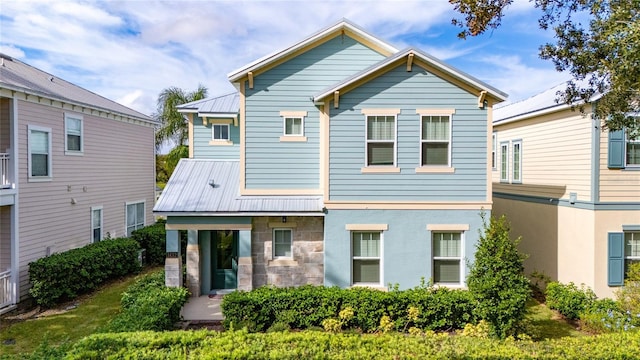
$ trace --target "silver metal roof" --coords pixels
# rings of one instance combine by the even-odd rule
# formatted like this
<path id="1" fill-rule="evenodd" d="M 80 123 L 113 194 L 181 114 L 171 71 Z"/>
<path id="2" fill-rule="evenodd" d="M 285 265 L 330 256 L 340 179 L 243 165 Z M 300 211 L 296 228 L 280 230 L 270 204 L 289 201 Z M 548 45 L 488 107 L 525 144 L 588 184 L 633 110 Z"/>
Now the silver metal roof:
<path id="1" fill-rule="evenodd" d="M 271 214 L 276 215 L 296 214 L 301 215 L 322 215 L 323 207 L 321 196 L 239 196 L 239 161 L 224 161 L 204 159 L 181 159 L 163 191 L 153 211 L 158 215 L 183 216 L 193 215 L 198 216 L 261 215 Z"/>
<path id="2" fill-rule="evenodd" d="M 0 54 L 0 87 L 35 95 L 50 99 L 61 101 L 68 103 L 113 113 L 143 121 L 157 123 L 152 118 L 118 103 L 36 68 L 4 54 Z"/>
<path id="3" fill-rule="evenodd" d="M 196 112 L 202 114 L 237 114 L 239 111 L 239 92 L 235 92 L 229 94 L 195 101 L 177 106 L 177 109 L 181 112 Z"/>

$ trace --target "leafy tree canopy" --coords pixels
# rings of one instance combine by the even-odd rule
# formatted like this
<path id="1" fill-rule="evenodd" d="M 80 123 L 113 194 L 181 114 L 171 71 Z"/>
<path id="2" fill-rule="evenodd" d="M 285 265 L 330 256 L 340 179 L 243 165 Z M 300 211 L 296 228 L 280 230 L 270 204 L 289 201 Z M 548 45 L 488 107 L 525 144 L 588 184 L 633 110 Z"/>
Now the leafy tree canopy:
<path id="1" fill-rule="evenodd" d="M 179 145 L 185 145 L 188 139 L 188 126 L 183 115 L 177 111 L 177 106 L 194 101 L 206 99 L 208 90 L 203 85 L 199 85 L 195 91 L 191 92 L 187 92 L 177 87 L 170 87 L 162 90 L 158 96 L 157 105 L 157 112 L 154 116 L 161 124 L 160 128 L 156 131 L 156 146 L 158 146 L 166 140 L 172 139 Z"/>
<path id="2" fill-rule="evenodd" d="M 539 54 L 541 58 L 552 61 L 558 71 L 568 71 L 573 77 L 564 91 L 559 93 L 559 101 L 578 107 L 584 112 L 583 104 L 599 96 L 594 112 L 597 117 L 606 120 L 606 125 L 609 129 L 616 130 L 626 127 L 632 136 L 640 136 L 640 121 L 636 120 L 640 109 L 640 0 L 531 0 L 540 11 L 539 26 L 544 30 L 552 28 L 555 33 L 556 42 L 541 45 Z M 513 0 L 449 0 L 455 10 L 461 14 L 463 18 L 453 19 L 452 23 L 462 29 L 458 36 L 462 38 L 479 35 L 490 29 L 499 27 L 506 10 Z"/>

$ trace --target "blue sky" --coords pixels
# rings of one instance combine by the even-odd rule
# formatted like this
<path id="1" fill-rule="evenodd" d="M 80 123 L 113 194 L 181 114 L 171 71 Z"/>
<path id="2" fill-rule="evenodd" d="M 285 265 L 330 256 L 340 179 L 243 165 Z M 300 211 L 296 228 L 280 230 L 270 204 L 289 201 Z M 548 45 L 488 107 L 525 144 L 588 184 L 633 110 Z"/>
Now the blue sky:
<path id="1" fill-rule="evenodd" d="M 552 63 L 538 59 L 538 47 L 544 43 L 553 41 L 553 32 L 540 30 L 536 24 L 540 13 L 527 0 L 515 0 L 509 9 L 501 27 L 479 37 L 460 40 L 455 36 L 460 30 L 452 25 L 453 7 L 445 0 L 407 1 L 170 1 L 125 0 L 105 1 L 62 1 L 4 0 L 0 6 L 0 51 L 66 80 L 149 115 L 155 113 L 157 96 L 162 89 L 173 86 L 193 91 L 200 83 L 207 87 L 211 96 L 225 94 L 235 90 L 225 76 L 230 72 L 267 54 L 286 47 L 327 26 L 346 18 L 378 37 L 401 49 L 409 46 L 416 47 L 508 93 L 510 102 L 520 100 L 550 88 L 568 79 L 568 75 L 555 72 Z"/>

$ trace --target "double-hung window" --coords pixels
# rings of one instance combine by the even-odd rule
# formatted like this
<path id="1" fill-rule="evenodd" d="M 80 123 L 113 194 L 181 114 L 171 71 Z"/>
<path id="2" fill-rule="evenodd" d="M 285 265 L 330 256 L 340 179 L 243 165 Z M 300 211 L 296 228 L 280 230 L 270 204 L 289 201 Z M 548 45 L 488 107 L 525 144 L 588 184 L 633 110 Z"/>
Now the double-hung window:
<path id="1" fill-rule="evenodd" d="M 509 178 L 508 159 L 508 152 L 509 146 L 508 142 L 504 142 L 500 144 L 500 181 L 503 182 L 508 182 Z"/>
<path id="2" fill-rule="evenodd" d="M 28 170 L 29 180 L 39 180 L 37 179 L 47 180 L 51 179 L 52 174 L 51 139 L 51 129 L 42 127 L 29 125 L 28 128 Z"/>
<path id="3" fill-rule="evenodd" d="M 284 136 L 304 136 L 303 129 L 303 117 L 284 117 Z"/>
<path id="4" fill-rule="evenodd" d="M 496 169 L 497 167 L 497 134 L 495 131 L 492 135 L 492 169 Z"/>
<path id="5" fill-rule="evenodd" d="M 366 166 L 395 166 L 396 121 L 396 117 L 388 115 L 382 116 L 372 115 L 368 115 L 366 123 Z"/>
<path id="6" fill-rule="evenodd" d="M 274 228 L 273 231 L 273 258 L 293 258 L 292 245 L 292 229 Z"/>
<path id="7" fill-rule="evenodd" d="M 83 120 L 82 116 L 71 114 L 65 113 L 64 119 L 65 125 L 65 154 L 80 154 L 84 151 L 83 144 Z"/>
<path id="8" fill-rule="evenodd" d="M 381 244 L 381 232 L 372 232 L 354 231 L 351 233 L 352 241 L 352 284 L 375 284 L 379 285 L 381 282 L 381 266 L 380 262 Z"/>
<path id="9" fill-rule="evenodd" d="M 457 285 L 462 283 L 462 233 L 458 232 L 432 232 L 433 256 L 433 281 L 437 284 L 455 284 Z"/>
<path id="10" fill-rule="evenodd" d="M 228 141 L 229 139 L 229 124 L 212 124 L 212 140 L 217 141 Z"/>
<path id="11" fill-rule="evenodd" d="M 640 166 L 640 130 L 638 130 L 636 134 L 631 133 L 631 131 L 627 130 L 626 139 L 626 166 Z M 640 127 L 640 121 L 639 123 Z"/>
<path id="12" fill-rule="evenodd" d="M 145 224 L 145 205 L 143 200 L 139 202 L 129 203 L 126 204 L 126 235 L 127 237 L 131 236 L 132 232 L 135 230 L 143 228 Z"/>
<path id="13" fill-rule="evenodd" d="M 624 251 L 625 261 L 625 273 L 628 269 L 630 264 L 640 262 L 640 231 L 636 232 L 624 232 L 624 243 L 625 247 Z"/>
<path id="14" fill-rule="evenodd" d="M 91 216 L 92 242 L 97 242 L 103 239 L 103 207 L 91 207 Z"/>
<path id="15" fill-rule="evenodd" d="M 440 165 L 450 165 L 450 116 L 446 115 L 423 115 L 421 118 L 421 166 Z"/>
<path id="16" fill-rule="evenodd" d="M 512 141 L 512 183 L 522 183 L 522 140 Z"/>

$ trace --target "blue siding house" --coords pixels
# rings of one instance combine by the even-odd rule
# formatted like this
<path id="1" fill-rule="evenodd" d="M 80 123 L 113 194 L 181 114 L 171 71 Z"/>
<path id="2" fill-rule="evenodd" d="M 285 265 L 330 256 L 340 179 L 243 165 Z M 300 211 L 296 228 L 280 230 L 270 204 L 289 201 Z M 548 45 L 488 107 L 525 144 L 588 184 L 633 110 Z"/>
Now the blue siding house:
<path id="1" fill-rule="evenodd" d="M 225 289 L 250 289 L 265 285 L 294 286 L 306 284 L 386 288 L 391 283 L 406 289 L 419 284 L 422 278 L 446 286 L 463 287 L 481 227 L 480 211 L 491 212 L 492 105 L 506 99 L 505 93 L 414 48 L 399 50 L 344 19 L 280 51 L 270 54 L 227 75 L 239 92 L 183 105 L 179 109 L 189 121 L 190 158 L 181 160 L 153 211 L 167 218 L 167 286 L 182 286 L 182 252 L 186 252 L 187 285 L 195 296 Z M 179 246 L 179 231 L 187 232 L 187 248 Z"/>

